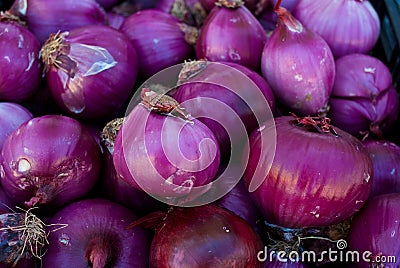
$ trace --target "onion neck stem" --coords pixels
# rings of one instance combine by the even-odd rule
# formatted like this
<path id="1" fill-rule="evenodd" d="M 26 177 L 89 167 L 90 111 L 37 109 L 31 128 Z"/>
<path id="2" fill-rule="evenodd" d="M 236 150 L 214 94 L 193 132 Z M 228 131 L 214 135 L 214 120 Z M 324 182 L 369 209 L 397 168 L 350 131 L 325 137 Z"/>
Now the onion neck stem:
<path id="1" fill-rule="evenodd" d="M 282 0 L 278 0 L 275 5 L 274 8 L 275 13 L 280 7 Z"/>
<path id="2" fill-rule="evenodd" d="M 244 4 L 245 3 L 241 0 L 218 0 L 220 1 L 216 1 L 215 4 L 216 6 L 229 8 L 234 9 L 238 8 Z"/>
<path id="3" fill-rule="evenodd" d="M 86 257 L 91 267 L 96 268 L 103 268 L 107 266 L 111 260 L 112 258 L 111 246 L 106 244 L 108 242 L 104 239 L 97 237 L 89 241 L 88 246 L 86 252 Z"/>

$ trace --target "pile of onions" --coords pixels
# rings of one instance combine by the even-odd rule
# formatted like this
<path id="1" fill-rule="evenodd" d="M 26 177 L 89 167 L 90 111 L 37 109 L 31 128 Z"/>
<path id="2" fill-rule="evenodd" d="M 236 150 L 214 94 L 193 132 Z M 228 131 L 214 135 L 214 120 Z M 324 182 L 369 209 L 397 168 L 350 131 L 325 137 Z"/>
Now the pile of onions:
<path id="1" fill-rule="evenodd" d="M 373 167 L 370 157 L 359 140 L 338 128 L 329 125 L 329 118 L 295 118 L 287 116 L 275 118 L 276 135 L 277 139 L 275 154 L 269 143 L 262 142 L 264 136 L 268 137 L 275 129 L 273 124 L 267 123 L 259 129 L 253 132 L 250 138 L 250 157 L 244 177 L 247 185 L 251 185 L 253 180 L 261 181 L 258 188 L 251 194 L 268 222 L 290 228 L 317 226 L 323 226 L 338 223 L 352 216 L 364 203 L 370 194 L 373 175 Z M 272 166 L 267 174 L 259 172 L 270 160 L 273 156 Z"/>
<path id="2" fill-rule="evenodd" d="M 193 52 L 192 45 L 196 42 L 197 30 L 181 22 L 175 17 L 167 13 L 157 10 L 150 9 L 137 12 L 126 18 L 120 28 L 120 31 L 126 35 L 132 42 L 139 56 L 139 74 L 142 79 L 146 79 L 158 72 L 166 68 L 184 61 L 190 58 Z"/>
<path id="3" fill-rule="evenodd" d="M 142 101 L 134 107 L 126 117 L 118 134 L 114 145 L 113 162 L 118 175 L 131 185 L 148 193 L 157 199 L 169 204 L 186 204 L 194 201 L 198 194 L 202 194 L 208 188 L 207 184 L 212 181 L 218 170 L 220 162 L 220 152 L 216 138 L 209 128 L 198 120 L 187 114 L 174 99 L 166 95 L 159 94 L 144 87 L 141 93 Z"/>
<path id="4" fill-rule="evenodd" d="M 398 117 L 399 111 L 399 98 L 395 89 L 392 84 L 392 76 L 387 66 L 377 58 L 368 55 L 360 54 L 350 54 L 336 60 L 336 77 L 330 101 L 330 108 L 329 115 L 334 125 L 358 137 L 363 137 L 370 135 L 380 138 L 386 134 Z"/>
<path id="5" fill-rule="evenodd" d="M 204 61 L 195 61 L 184 64 L 180 74 L 179 85 L 174 93 L 174 97 L 186 110 L 190 111 L 191 115 L 197 118 L 211 129 L 219 142 L 221 153 L 225 161 L 230 154 L 242 154 L 242 152 L 232 151 L 240 146 L 240 142 L 247 139 L 247 133 L 251 133 L 255 129 L 264 121 L 272 117 L 272 113 L 275 109 L 275 102 L 273 93 L 269 86 L 263 78 L 255 72 L 239 64 L 226 62 L 216 63 Z M 189 77 L 184 78 L 186 73 L 193 74 Z"/>
<path id="6" fill-rule="evenodd" d="M 383 194 L 392 193 L 400 193 L 400 147 L 394 143 L 389 141 L 383 140 L 376 141 L 374 140 L 365 140 L 363 144 L 370 156 L 373 164 L 374 174 L 372 185 L 372 189 L 370 197 Z"/>
<path id="7" fill-rule="evenodd" d="M 137 219 L 137 216 L 128 209 L 120 205 L 104 199 L 87 199 L 70 204 L 59 211 L 48 220 L 48 225 L 54 224 L 65 225 L 66 227 L 55 232 L 51 232 L 48 239 L 49 243 L 46 253 L 42 261 L 42 268 L 65 267 L 92 267 L 96 268 L 105 267 L 148 267 L 148 261 L 150 241 L 149 236 L 146 231 L 139 227 L 128 230 L 126 228 L 129 223 Z"/>
<path id="8" fill-rule="evenodd" d="M 261 65 L 262 73 L 273 90 L 277 99 L 286 109 L 299 115 L 316 115 L 320 112 L 325 110 L 333 87 L 335 76 L 335 62 L 331 51 L 324 39 L 304 26 L 289 13 L 285 8 L 279 7 L 280 1 L 278 1 L 275 10 L 278 16 L 278 23 L 276 27 L 265 46 L 262 55 Z"/>
<path id="9" fill-rule="evenodd" d="M 357 53 L 368 53 L 374 46 L 379 38 L 380 28 L 380 21 L 377 13 L 372 5 L 369 1 L 351 0 L 340 0 L 336 1 L 326 0 L 301 0 L 295 8 L 293 12 L 294 16 L 299 20 L 309 29 L 321 35 L 329 45 L 335 58 L 338 58 L 348 54 Z"/>
<path id="10" fill-rule="evenodd" d="M 76 120 L 68 117 L 56 115 L 47 115 L 34 118 L 23 124 L 6 139 L 1 152 L 1 185 L 8 196 L 19 205 L 23 204 L 27 207 L 44 206 L 51 208 L 59 207 L 88 193 L 95 183 L 99 173 L 100 165 L 99 148 L 91 133 Z"/>
<path id="11" fill-rule="evenodd" d="M 15 130 L 21 125 L 27 121 L 33 118 L 33 116 L 30 111 L 25 108 L 25 107 L 20 105 L 16 103 L 4 102 L 0 102 L 0 152 L 6 138 Z"/>
<path id="12" fill-rule="evenodd" d="M 0 60 L 0 101 L 22 101 L 33 95 L 39 88 L 41 80 L 41 66 L 39 56 L 40 45 L 36 37 L 24 27 L 21 21 L 16 17 L 8 13 L 0 12 Z"/>
<path id="13" fill-rule="evenodd" d="M 352 223 L 348 240 L 349 244 L 349 250 L 360 252 L 360 262 L 357 262 L 355 267 L 359 268 L 378 267 L 398 267 L 400 264 L 400 226 L 399 222 L 400 214 L 400 193 L 391 193 L 377 196 L 371 199 L 354 218 Z"/>
<path id="14" fill-rule="evenodd" d="M 258 70 L 260 66 L 260 59 L 264 45 L 267 39 L 266 33 L 260 23 L 248 9 L 244 6 L 242 1 L 238 0 L 231 1 L 227 0 L 220 0 L 207 17 L 200 31 L 196 46 L 196 55 L 197 59 L 207 59 L 211 61 L 226 61 L 240 64 L 254 70 Z"/>
<path id="15" fill-rule="evenodd" d="M 52 34 L 41 49 L 41 58 L 45 66 L 47 85 L 58 105 L 71 116 L 83 119 L 102 120 L 113 115 L 129 96 L 136 81 L 138 70 L 138 57 L 135 50 L 130 41 L 125 35 L 115 29 L 105 26 L 86 26 L 66 32 Z"/>
<path id="16" fill-rule="evenodd" d="M 261 263 L 257 259 L 257 254 L 263 247 L 260 237 L 258 235 L 246 221 L 229 211 L 219 207 L 211 205 L 202 205 L 204 206 L 185 208 L 179 207 L 175 207 L 164 213 L 158 213 L 150 214 L 142 219 L 138 220 L 134 225 L 142 224 L 155 230 L 155 234 L 150 247 L 150 267 L 171 267 L 247 267 L 252 268 L 261 267 Z"/>
<path id="17" fill-rule="evenodd" d="M 68 31 L 77 28 L 90 25 L 105 25 L 106 21 L 106 14 L 103 8 L 94 0 L 80 0 L 58 1 L 57 2 L 44 0 L 16 0 L 10 10 L 10 12 L 26 21 L 29 29 L 38 39 L 40 43 L 44 43 L 50 34 L 60 31 Z"/>

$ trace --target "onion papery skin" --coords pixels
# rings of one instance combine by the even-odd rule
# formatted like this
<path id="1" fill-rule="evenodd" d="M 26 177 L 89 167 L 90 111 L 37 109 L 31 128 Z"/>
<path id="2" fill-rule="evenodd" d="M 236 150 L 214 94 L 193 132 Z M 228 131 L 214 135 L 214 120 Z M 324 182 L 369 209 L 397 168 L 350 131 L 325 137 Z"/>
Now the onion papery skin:
<path id="1" fill-rule="evenodd" d="M 244 66 L 235 63 L 221 62 L 220 63 L 233 68 L 224 68 L 223 71 L 227 73 L 218 72 L 220 64 L 214 65 L 209 65 L 192 79 L 186 81 L 178 87 L 174 94 L 174 98 L 186 109 L 194 116 L 200 115 L 199 120 L 205 124 L 211 129 L 219 142 L 222 157 L 225 161 L 231 151 L 232 147 L 242 142 L 244 138 L 239 131 L 228 133 L 230 129 L 234 129 L 237 124 L 242 123 L 249 134 L 261 124 L 256 116 L 260 114 L 266 114 L 267 104 L 273 112 L 275 109 L 275 99 L 271 89 L 264 79 L 255 72 Z M 237 71 L 250 79 L 257 87 L 250 88 L 248 83 L 243 83 L 243 77 L 237 75 Z M 220 106 L 218 111 L 215 106 L 220 102 L 226 105 L 232 109 L 225 112 L 221 112 L 224 107 Z M 232 88 L 240 90 L 241 97 Z M 238 123 L 237 117 L 243 122 Z M 239 84 L 244 86 L 237 88 Z M 244 95 L 247 99 L 242 99 Z M 209 99 L 216 100 L 211 102 Z M 215 80 L 220 83 L 214 83 Z"/>
<path id="2" fill-rule="evenodd" d="M 129 184 L 143 190 L 160 201 L 170 197 L 172 203 L 175 199 L 192 193 L 195 187 L 205 185 L 212 181 L 218 170 L 220 162 L 220 153 L 217 141 L 210 129 L 198 120 L 194 118 L 191 123 L 184 121 L 180 118 L 158 114 L 150 111 L 139 103 L 133 109 L 127 117 L 118 133 L 114 146 L 113 159 L 114 165 L 118 175 Z"/>
<path id="3" fill-rule="evenodd" d="M 26 122 L 33 118 L 33 116 L 31 112 L 23 106 L 19 104 L 15 103 L 7 102 L 0 102 L 0 152 L 6 138 L 21 125 Z"/>
<path id="4" fill-rule="evenodd" d="M 333 124 L 355 136 L 360 137 L 364 136 L 369 133 L 379 138 L 386 135 L 398 117 L 399 109 L 399 98 L 392 84 L 392 77 L 388 68 L 378 59 L 369 55 L 359 54 L 350 54 L 336 60 L 336 77 L 335 82 L 330 100 L 330 107 L 329 116 L 332 120 Z"/>
<path id="5" fill-rule="evenodd" d="M 155 268 L 180 267 L 251 267 L 253 268 L 261 267 L 261 263 L 257 259 L 257 252 L 263 249 L 262 243 L 259 237 L 248 224 L 248 223 L 228 210 L 211 205 L 203 205 L 203 206 L 187 208 L 173 208 L 167 215 L 161 225 L 156 231 L 151 245 L 150 254 L 150 266 Z"/>
<path id="6" fill-rule="evenodd" d="M 196 55 L 197 59 L 206 59 L 212 61 L 224 61 L 233 62 L 247 67 L 253 70 L 258 71 L 260 67 L 260 60 L 263 48 L 267 40 L 266 34 L 263 28 L 254 15 L 243 5 L 233 9 L 218 6 L 214 7 L 207 17 L 200 31 L 196 46 Z"/>
<path id="7" fill-rule="evenodd" d="M 120 204 L 125 206 L 130 209 L 135 213 L 139 215 L 144 215 L 151 212 L 159 210 L 165 209 L 165 204 L 160 202 L 149 195 L 145 192 L 134 187 L 118 176 L 113 163 L 113 158 L 111 153 L 106 149 L 104 149 L 102 165 L 102 176 L 100 180 L 100 185 L 96 192 L 101 194 L 100 195 L 112 201 Z"/>
<path id="8" fill-rule="evenodd" d="M 97 180 L 100 166 L 100 154 L 99 147 L 93 138 L 91 133 L 76 120 L 68 117 L 57 115 L 46 115 L 34 118 L 23 124 L 6 139 L 1 152 L 1 183 L 6 194 L 19 205 L 25 204 L 26 207 L 41 206 L 49 207 L 48 211 L 82 197 L 89 192 Z"/>
<path id="9" fill-rule="evenodd" d="M 278 23 L 267 42 L 263 50 L 261 62 L 261 66 L 262 74 L 274 92 L 276 98 L 289 112 L 293 112 L 300 116 L 317 115 L 320 111 L 325 109 L 332 91 L 335 78 L 335 62 L 331 51 L 327 43 L 317 34 L 309 30 L 298 21 L 285 9 L 281 7 L 278 10 Z"/>
<path id="10" fill-rule="evenodd" d="M 360 252 L 360 262 L 355 263 L 355 267 L 363 267 L 367 268 L 372 267 L 372 263 L 369 263 L 362 260 L 361 253 L 368 251 L 372 253 L 366 256 L 372 261 L 375 256 L 379 255 L 387 257 L 394 256 L 395 258 L 395 263 L 391 262 L 381 263 L 385 266 L 378 266 L 380 263 L 374 263 L 375 267 L 398 267 L 400 264 L 400 227 L 399 223 L 400 219 L 400 193 L 394 193 L 376 196 L 369 201 L 353 219 L 348 239 L 349 245 L 349 250 Z"/>
<path id="11" fill-rule="evenodd" d="M 27 22 L 28 28 L 37 38 L 41 44 L 47 40 L 50 34 L 60 31 L 69 31 L 81 27 L 91 25 L 105 25 L 106 21 L 106 14 L 103 8 L 94 0 L 80 0 L 58 1 L 36 0 L 16 0 L 10 10 L 14 14 L 19 16 Z"/>
<path id="12" fill-rule="evenodd" d="M 146 79 L 160 71 L 166 68 L 182 62 L 192 56 L 193 52 L 193 47 L 185 39 L 185 34 L 180 28 L 184 26 L 178 19 L 171 15 L 158 10 L 148 9 L 147 10 L 139 11 L 129 16 L 120 27 L 120 31 L 126 35 L 132 42 L 139 56 L 139 75 L 142 79 Z"/>
<path id="13" fill-rule="evenodd" d="M 70 116 L 83 120 L 101 120 L 112 116 L 124 103 L 130 95 L 135 84 L 138 72 L 138 55 L 128 38 L 117 30 L 107 26 L 87 26 L 67 32 L 61 33 L 63 51 L 59 52 L 55 59 L 62 59 L 65 65 L 60 67 L 51 59 L 47 64 L 46 44 L 42 47 L 42 61 L 46 63 L 48 67 L 46 75 L 47 86 L 58 105 Z M 49 42 L 59 35 L 55 35 Z"/>
<path id="14" fill-rule="evenodd" d="M 373 175 L 373 167 L 370 157 L 359 140 L 347 133 L 335 127 L 331 127 L 338 133 L 338 137 L 330 133 L 321 133 L 308 130 L 301 126 L 296 126 L 292 121 L 294 117 L 286 116 L 275 118 L 276 133 L 277 137 L 276 149 L 270 171 L 264 175 L 256 172 L 256 176 L 265 176 L 260 186 L 251 194 L 268 222 L 284 227 L 291 228 L 318 227 L 338 223 L 348 218 L 360 209 L 370 194 Z M 265 148 L 260 148 L 262 135 L 269 136 L 273 128 L 267 124 L 258 130 L 254 131 L 250 137 L 250 156 L 244 178 L 247 185 L 253 180 L 261 181 L 258 177 L 253 177 L 258 165 L 262 166 L 271 156 L 272 150 L 264 142 Z"/>
<path id="15" fill-rule="evenodd" d="M 150 238 L 147 232 L 138 226 L 133 229 L 127 230 L 125 226 L 138 217 L 125 207 L 107 200 L 101 199 L 86 199 L 81 201 L 75 202 L 65 207 L 59 211 L 49 220 L 49 224 L 68 224 L 68 226 L 58 231 L 50 233 L 48 250 L 43 258 L 43 268 L 58 267 L 118 267 L 122 268 L 139 267 L 143 268 L 148 267 L 148 259 L 150 242 Z M 87 256 L 108 257 L 103 264 L 99 258 L 97 265 L 93 264 Z M 105 266 L 98 266 L 101 264 Z"/>
<path id="16" fill-rule="evenodd" d="M 378 40 L 380 31 L 380 20 L 376 11 L 369 1 L 349 0 L 330 1 L 328 0 L 315 1 L 309 0 L 301 0 L 293 11 L 293 15 L 305 25 L 309 29 L 317 33 L 323 37 L 329 45 L 335 58 L 338 58 L 348 54 L 357 53 L 366 53 L 370 52 Z M 337 18 L 347 18 L 337 20 Z"/>
<path id="17" fill-rule="evenodd" d="M 362 142 L 371 158 L 373 164 L 374 172 L 374 178 L 372 184 L 372 189 L 370 197 L 383 194 L 394 193 L 400 193 L 400 147 L 394 143 L 384 140 L 367 140 Z"/>
<path id="18" fill-rule="evenodd" d="M 39 56 L 40 44 L 35 36 L 23 26 L 15 22 L 11 22 L 1 21 L 0 24 L 0 82 L 0 101 L 20 102 L 32 96 L 39 88 L 41 80 L 41 66 Z"/>

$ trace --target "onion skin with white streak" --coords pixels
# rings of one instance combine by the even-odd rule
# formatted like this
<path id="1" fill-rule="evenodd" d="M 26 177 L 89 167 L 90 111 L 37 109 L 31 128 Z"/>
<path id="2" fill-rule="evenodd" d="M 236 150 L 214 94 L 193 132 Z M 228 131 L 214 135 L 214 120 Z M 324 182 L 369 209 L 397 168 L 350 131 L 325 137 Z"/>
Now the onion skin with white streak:
<path id="1" fill-rule="evenodd" d="M 331 133 L 321 133 L 306 129 L 302 126 L 295 126 L 292 117 L 285 116 L 275 118 L 276 133 L 277 137 L 276 150 L 270 171 L 265 176 L 260 187 L 251 193 L 261 211 L 268 222 L 289 228 L 316 227 L 338 223 L 348 218 L 360 209 L 370 194 L 373 175 L 373 167 L 370 157 L 359 140 L 347 133 L 335 127 L 332 127 L 338 136 Z M 273 129 L 267 125 L 253 132 L 250 138 L 250 159 L 244 177 L 247 184 L 254 179 L 261 180 L 257 177 L 253 178 L 257 165 L 261 165 L 271 157 L 271 148 L 260 148 L 260 142 L 261 135 L 267 135 Z"/>
<path id="2" fill-rule="evenodd" d="M 302 22 L 304 26 L 317 33 L 323 37 L 329 45 L 335 58 L 339 58 L 346 55 L 354 53 L 366 53 L 370 52 L 378 40 L 380 31 L 380 20 L 376 11 L 369 1 L 357 0 L 320 0 L 316 1 L 312 0 L 301 0 L 295 8 L 293 14 L 296 18 Z"/>

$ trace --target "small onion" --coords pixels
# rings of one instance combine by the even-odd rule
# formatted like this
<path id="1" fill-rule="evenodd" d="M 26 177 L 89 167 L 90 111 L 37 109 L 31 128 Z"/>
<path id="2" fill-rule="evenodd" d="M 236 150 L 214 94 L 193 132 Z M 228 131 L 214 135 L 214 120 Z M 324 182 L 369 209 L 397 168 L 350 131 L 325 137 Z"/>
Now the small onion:
<path id="1" fill-rule="evenodd" d="M 387 133 L 391 126 L 397 119 L 399 111 L 399 98 L 392 84 L 392 77 L 388 68 L 378 59 L 369 55 L 359 54 L 350 54 L 336 60 L 336 77 L 330 101 L 330 110 L 329 115 L 334 125 L 358 137 L 364 136 L 370 134 L 380 138 Z"/>
<path id="2" fill-rule="evenodd" d="M 18 104 L 14 103 L 0 102 L 0 152 L 6 138 L 15 130 L 21 125 L 27 121 L 33 118 L 31 112 L 24 107 Z"/>
<path id="3" fill-rule="evenodd" d="M 282 103 L 289 111 L 301 115 L 315 115 L 324 110 L 327 104 L 333 87 L 335 76 L 335 64 L 333 56 L 327 43 L 317 34 L 309 30 L 305 27 L 288 12 L 285 8 L 280 7 L 275 10 L 278 15 L 278 25 L 268 40 L 263 50 L 261 67 L 263 76 L 264 76 L 274 92 L 278 102 Z"/>
<path id="4" fill-rule="evenodd" d="M 262 250 L 262 243 L 260 238 L 257 234 L 246 221 L 227 210 L 213 205 L 205 205 L 201 206 L 186 208 L 174 207 L 166 213 L 160 213 L 157 218 L 148 217 L 154 224 L 155 233 L 150 250 L 150 267 L 159 268 L 188 267 L 214 267 L 218 268 L 233 267 L 254 268 L 261 267 L 261 263 L 257 259 L 257 252 Z"/>
<path id="5" fill-rule="evenodd" d="M 106 22 L 106 15 L 104 9 L 94 0 L 79 0 L 59 1 L 37 0 L 16 0 L 10 10 L 14 14 L 21 17 L 27 22 L 29 30 L 37 37 L 40 43 L 44 43 L 48 39 L 49 35 L 58 31 L 67 31 L 84 26 L 93 25 L 104 25 Z"/>
<path id="6" fill-rule="evenodd" d="M 340 0 L 336 1 L 326 0 L 320 0 L 316 1 L 310 0 L 301 0 L 294 10 L 293 15 L 309 29 L 321 35 L 329 45 L 335 58 L 338 58 L 348 54 L 357 53 L 368 53 L 374 46 L 378 40 L 380 31 L 380 21 L 378 15 L 373 6 L 369 1 L 355 0 Z"/>
<path id="7" fill-rule="evenodd" d="M 251 194 L 268 222 L 290 228 L 299 228 L 335 224 L 348 218 L 356 212 L 364 203 L 370 194 L 373 174 L 373 167 L 370 157 L 359 140 L 347 133 L 335 127 L 329 125 L 329 120 L 309 117 L 303 118 L 295 118 L 287 116 L 275 118 L 275 127 L 271 124 L 267 123 L 259 129 L 253 132 L 250 138 L 250 157 L 244 178 L 248 186 L 254 180 L 262 180 L 260 186 Z M 270 135 L 271 131 L 276 131 L 277 138 L 275 155 L 267 143 L 261 143 L 262 138 Z M 266 174 L 258 172 L 273 155 L 273 161 L 270 171 Z"/>
<path id="8" fill-rule="evenodd" d="M 1 183 L 7 195 L 11 197 L 16 203 L 31 207 L 38 205 L 52 207 L 58 207 L 87 194 L 96 182 L 100 166 L 99 149 L 90 132 L 74 119 L 57 115 L 49 115 L 35 118 L 23 124 L 6 139 L 1 152 Z"/>
<path id="9" fill-rule="evenodd" d="M 400 147 L 394 143 L 384 140 L 374 141 L 376 140 L 367 140 L 363 142 L 363 143 L 372 160 L 374 171 L 374 176 L 372 184 L 372 191 L 370 196 L 373 196 L 390 193 L 400 193 Z"/>
<path id="10" fill-rule="evenodd" d="M 220 153 L 217 141 L 210 129 L 198 120 L 190 117 L 182 118 L 170 115 L 161 114 L 164 108 L 168 109 L 168 105 L 175 101 L 176 111 L 181 111 L 177 102 L 170 97 L 164 96 L 157 102 L 158 106 L 151 106 L 152 102 L 161 97 L 154 92 L 144 88 L 142 92 L 142 102 L 136 105 L 125 119 L 115 141 L 113 156 L 114 165 L 119 176 L 131 185 L 145 191 L 157 199 L 172 204 L 183 201 L 179 198 L 191 195 L 187 201 L 200 191 L 216 176 L 220 161 Z M 203 188 L 196 186 L 204 186 Z"/>
<path id="11" fill-rule="evenodd" d="M 189 59 L 193 52 L 192 44 L 194 43 L 197 30 L 182 23 L 178 19 L 171 15 L 158 10 L 149 9 L 137 12 L 128 17 L 120 27 L 120 31 L 128 36 L 138 53 L 139 59 L 139 74 L 142 79 L 146 79 L 158 72 L 166 68 L 182 62 L 187 59 Z"/>
<path id="12" fill-rule="evenodd" d="M 0 100 L 5 101 L 21 101 L 26 99 L 34 94 L 40 86 L 41 78 L 41 66 L 39 56 L 40 45 L 37 39 L 34 35 L 18 22 L 18 19 L 7 13 L 0 13 L 0 96 Z"/>
<path id="13" fill-rule="evenodd" d="M 400 201 L 400 193 L 391 193 L 377 196 L 371 199 L 353 219 L 348 240 L 349 244 L 349 250 L 356 251 L 360 253 L 360 262 L 355 263 L 355 267 L 359 268 L 380 267 L 399 267 L 400 263 Z M 379 262 L 379 258 L 387 261 Z M 362 259 L 361 254 L 364 254 Z"/>
<path id="14" fill-rule="evenodd" d="M 229 1 L 225 0 L 220 0 L 207 17 L 201 29 L 196 45 L 196 55 L 197 59 L 207 59 L 211 61 L 226 61 L 240 64 L 254 70 L 258 70 L 260 66 L 260 60 L 263 48 L 267 38 L 266 34 L 258 20 L 254 16 L 243 4 L 240 0 Z"/>
<path id="15" fill-rule="evenodd" d="M 135 84 L 138 70 L 138 60 L 136 52 L 128 38 L 123 34 L 115 29 L 105 26 L 86 26 L 66 32 L 53 34 L 41 48 L 41 58 L 45 65 L 47 85 L 58 105 L 71 116 L 83 119 L 103 119 L 103 117 L 110 117 L 128 98 Z"/>
<path id="16" fill-rule="evenodd" d="M 126 226 L 138 217 L 129 210 L 118 204 L 102 199 L 86 199 L 81 201 L 75 202 L 65 207 L 59 211 L 49 220 L 49 224 L 58 224 L 67 225 L 66 227 L 58 231 L 50 233 L 49 238 L 49 245 L 46 253 L 43 259 L 43 268 L 49 268 L 58 267 L 62 268 L 77 267 L 91 267 L 95 268 L 106 267 L 119 267 L 123 268 L 134 267 L 148 267 L 148 260 L 150 241 L 149 237 L 146 231 L 139 227 L 130 230 L 126 230 Z"/>

